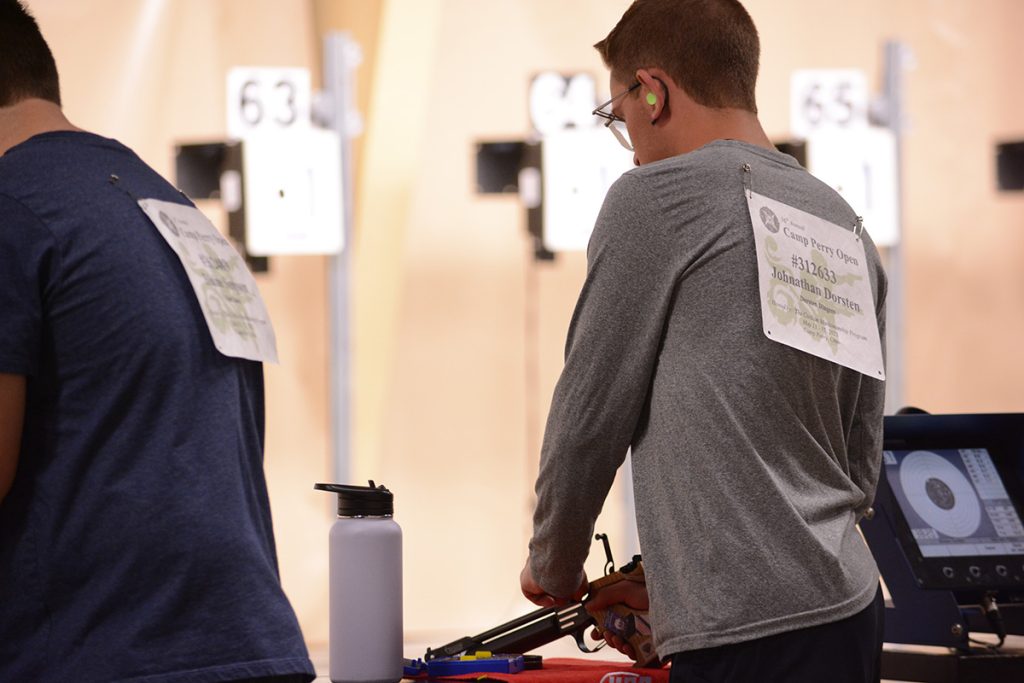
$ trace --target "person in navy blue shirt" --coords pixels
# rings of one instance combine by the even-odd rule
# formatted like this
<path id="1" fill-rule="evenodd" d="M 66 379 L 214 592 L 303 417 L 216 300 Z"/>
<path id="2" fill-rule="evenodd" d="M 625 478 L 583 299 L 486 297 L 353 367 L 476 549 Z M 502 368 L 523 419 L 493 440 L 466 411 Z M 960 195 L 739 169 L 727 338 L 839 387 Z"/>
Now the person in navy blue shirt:
<path id="1" fill-rule="evenodd" d="M 259 681 L 309 681 L 315 677 L 295 614 L 281 588 L 263 468 L 264 406 L 262 364 L 218 352 L 182 262 L 136 203 L 144 197 L 188 205 L 189 201 L 121 143 L 77 129 L 62 114 L 56 65 L 35 21 L 16 0 L 0 0 L 0 681 L 44 683 Z"/>

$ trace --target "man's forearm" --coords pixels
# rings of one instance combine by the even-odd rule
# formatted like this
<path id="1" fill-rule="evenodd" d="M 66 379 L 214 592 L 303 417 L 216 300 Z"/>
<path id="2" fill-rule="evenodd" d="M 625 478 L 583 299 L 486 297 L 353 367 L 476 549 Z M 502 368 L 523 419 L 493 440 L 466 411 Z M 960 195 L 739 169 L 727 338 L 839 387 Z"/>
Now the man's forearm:
<path id="1" fill-rule="evenodd" d="M 17 466 L 20 449 L 24 418 L 26 381 L 23 375 L 0 374 L 0 503 L 4 499 L 12 486 Z"/>

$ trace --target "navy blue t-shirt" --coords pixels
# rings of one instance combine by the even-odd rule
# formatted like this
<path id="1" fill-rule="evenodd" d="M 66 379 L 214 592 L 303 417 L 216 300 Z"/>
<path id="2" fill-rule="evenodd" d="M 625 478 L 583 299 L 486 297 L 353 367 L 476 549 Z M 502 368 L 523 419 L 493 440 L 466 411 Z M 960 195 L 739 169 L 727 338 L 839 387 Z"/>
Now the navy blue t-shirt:
<path id="1" fill-rule="evenodd" d="M 82 132 L 53 132 L 34 137 L 0 156 L 0 372 L 27 375 L 26 417 L 19 463 L 12 490 L 0 505 L 0 681 L 96 681 L 197 682 L 314 673 L 296 618 L 280 586 L 262 459 L 264 411 L 262 365 L 221 355 L 216 349 L 182 264 L 135 202 L 142 198 L 187 202 L 173 187 L 118 142 Z"/>

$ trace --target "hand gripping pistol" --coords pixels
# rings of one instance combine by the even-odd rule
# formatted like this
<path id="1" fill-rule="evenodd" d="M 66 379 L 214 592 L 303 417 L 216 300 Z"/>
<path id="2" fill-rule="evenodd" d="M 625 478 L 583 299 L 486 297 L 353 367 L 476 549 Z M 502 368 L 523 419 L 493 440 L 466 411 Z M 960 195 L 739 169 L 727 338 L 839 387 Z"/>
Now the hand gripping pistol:
<path id="1" fill-rule="evenodd" d="M 585 600 L 560 607 L 542 608 L 474 636 L 464 637 L 437 648 L 428 648 L 424 658 L 427 661 L 444 657 L 458 657 L 480 651 L 505 654 L 524 654 L 564 636 L 572 636 L 580 650 L 588 653 L 597 651 L 605 645 L 604 641 L 592 641 L 593 645 L 589 647 L 584 637 L 588 628 L 594 627 L 600 633 L 611 632 L 631 644 L 639 667 L 661 667 L 661 662 L 653 647 L 647 610 L 636 610 L 620 604 L 598 611 L 592 616 L 584 609 Z M 591 582 L 588 594 L 620 581 L 645 582 L 642 560 L 638 554 L 628 563 L 616 571 L 606 534 L 598 534 L 595 540 L 602 540 L 606 555 L 605 575 Z"/>

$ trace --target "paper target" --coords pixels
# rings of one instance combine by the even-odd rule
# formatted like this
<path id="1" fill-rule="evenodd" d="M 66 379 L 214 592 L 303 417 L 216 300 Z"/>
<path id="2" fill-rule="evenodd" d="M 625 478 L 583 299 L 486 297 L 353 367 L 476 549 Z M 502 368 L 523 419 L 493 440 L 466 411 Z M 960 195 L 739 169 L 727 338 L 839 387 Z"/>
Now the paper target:
<path id="1" fill-rule="evenodd" d="M 914 451 L 904 458 L 899 469 L 899 477 L 905 495 L 914 511 L 928 524 L 941 533 L 956 538 L 967 538 L 978 530 L 982 519 L 981 506 L 971 484 L 961 471 L 943 457 L 928 451 Z"/>

